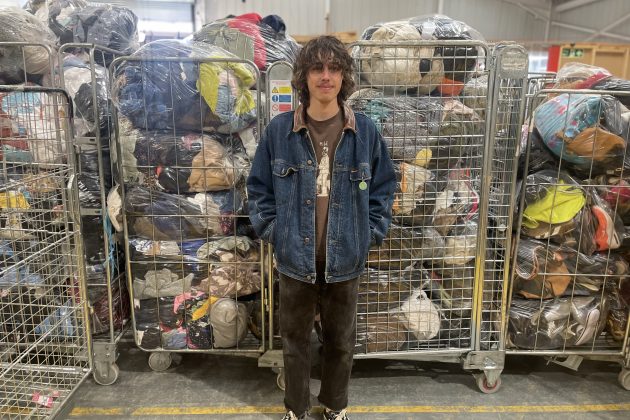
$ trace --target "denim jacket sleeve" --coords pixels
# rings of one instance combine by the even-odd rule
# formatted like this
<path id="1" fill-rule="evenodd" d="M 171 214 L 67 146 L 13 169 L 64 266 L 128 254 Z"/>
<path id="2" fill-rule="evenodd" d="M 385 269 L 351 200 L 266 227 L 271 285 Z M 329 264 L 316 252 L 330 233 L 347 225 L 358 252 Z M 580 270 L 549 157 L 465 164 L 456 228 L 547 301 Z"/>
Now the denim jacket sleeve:
<path id="1" fill-rule="evenodd" d="M 247 180 L 248 204 L 248 210 L 250 219 L 254 229 L 259 237 L 268 242 L 273 243 L 273 233 L 276 217 L 276 202 L 273 183 L 273 176 L 271 166 L 271 140 L 269 127 L 267 127 L 264 132 L 256 151 L 250 174 Z"/>
<path id="2" fill-rule="evenodd" d="M 396 176 L 393 165 L 385 144 L 381 135 L 373 124 L 372 126 L 375 139 L 372 145 L 372 158 L 371 169 L 372 177 L 370 189 L 369 206 L 369 214 L 372 245 L 381 245 L 388 231 L 392 218 L 392 208 L 396 184 Z"/>

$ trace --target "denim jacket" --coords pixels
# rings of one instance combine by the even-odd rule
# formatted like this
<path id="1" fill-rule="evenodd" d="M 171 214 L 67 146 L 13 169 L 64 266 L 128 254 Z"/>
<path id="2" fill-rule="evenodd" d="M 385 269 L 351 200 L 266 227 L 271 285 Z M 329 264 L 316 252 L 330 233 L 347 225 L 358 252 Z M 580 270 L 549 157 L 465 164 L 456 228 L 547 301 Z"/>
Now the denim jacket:
<path id="1" fill-rule="evenodd" d="M 274 245 L 278 270 L 283 274 L 302 281 L 314 283 L 316 278 L 315 220 L 317 161 L 312 143 L 305 124 L 303 108 L 299 107 L 295 112 L 288 112 L 275 117 L 266 127 L 256 153 L 250 175 L 247 182 L 250 219 L 257 234 L 264 240 Z M 382 138 L 373 122 L 365 114 L 356 114 L 344 104 L 345 125 L 342 136 L 334 154 L 326 242 L 326 259 L 325 280 L 330 283 L 342 281 L 357 277 L 363 271 L 370 245 L 382 243 L 391 222 L 391 211 L 396 183 L 396 178 L 392 163 Z"/>

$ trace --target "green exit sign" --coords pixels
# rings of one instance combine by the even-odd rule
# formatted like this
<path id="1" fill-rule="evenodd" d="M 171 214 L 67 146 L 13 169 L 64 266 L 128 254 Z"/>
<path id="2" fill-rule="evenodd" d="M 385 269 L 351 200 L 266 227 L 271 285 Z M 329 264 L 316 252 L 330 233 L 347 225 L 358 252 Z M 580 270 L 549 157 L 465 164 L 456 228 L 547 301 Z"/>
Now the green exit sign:
<path id="1" fill-rule="evenodd" d="M 578 58 L 583 57 L 584 53 L 584 49 L 572 48 L 563 48 L 562 53 L 562 57 L 567 57 Z"/>

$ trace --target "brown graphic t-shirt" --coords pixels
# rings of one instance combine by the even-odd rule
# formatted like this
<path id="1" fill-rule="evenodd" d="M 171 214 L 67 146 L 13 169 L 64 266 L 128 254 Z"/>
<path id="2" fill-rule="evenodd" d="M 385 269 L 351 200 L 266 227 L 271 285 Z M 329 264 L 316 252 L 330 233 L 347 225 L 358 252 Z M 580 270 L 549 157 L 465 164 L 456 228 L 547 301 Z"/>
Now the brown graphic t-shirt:
<path id="1" fill-rule="evenodd" d="M 306 123 L 314 148 L 318 165 L 316 186 L 317 184 L 316 213 L 315 219 L 316 233 L 315 243 L 316 249 L 316 260 L 321 261 L 326 260 L 326 237 L 328 217 L 329 202 L 334 156 L 335 151 L 341 137 L 344 123 L 343 113 L 341 109 L 337 114 L 329 119 L 322 121 L 317 121 L 306 115 Z"/>

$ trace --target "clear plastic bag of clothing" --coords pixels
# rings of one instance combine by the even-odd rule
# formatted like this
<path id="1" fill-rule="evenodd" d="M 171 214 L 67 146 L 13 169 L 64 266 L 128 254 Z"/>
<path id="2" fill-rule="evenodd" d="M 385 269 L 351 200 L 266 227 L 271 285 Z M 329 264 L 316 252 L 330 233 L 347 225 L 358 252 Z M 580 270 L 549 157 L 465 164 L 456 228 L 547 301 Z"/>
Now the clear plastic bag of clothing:
<path id="1" fill-rule="evenodd" d="M 382 135 L 393 160 L 401 160 L 430 169 L 453 167 L 457 162 L 452 156 L 478 155 L 477 147 L 470 147 L 477 143 L 472 136 L 477 136 L 483 133 L 482 120 L 476 112 L 455 99 L 402 96 L 398 97 L 388 97 L 380 90 L 365 87 L 353 93 L 348 100 L 348 104 L 356 111 L 365 112 L 374 122 Z"/>
<path id="2" fill-rule="evenodd" d="M 478 241 L 478 230 L 477 217 L 471 220 L 467 220 L 460 224 L 453 227 L 448 235 L 444 239 L 444 249 L 442 259 L 443 263 L 447 265 L 463 265 L 472 261 L 476 256 Z"/>
<path id="3" fill-rule="evenodd" d="M 395 165 L 398 181 L 392 210 L 394 218 L 400 224 L 408 226 L 426 226 L 430 225 L 431 220 L 435 205 L 435 201 L 440 191 L 444 189 L 446 183 L 437 179 L 436 173 L 421 166 L 403 162 Z"/>
<path id="4" fill-rule="evenodd" d="M 622 220 L 625 225 L 630 224 L 630 178 L 613 175 L 600 175 L 589 181 L 586 182 L 596 187 L 597 193 Z"/>
<path id="5" fill-rule="evenodd" d="M 68 26 L 72 31 L 72 41 L 61 38 L 60 43 L 73 42 L 93 44 L 103 46 L 126 55 L 132 54 L 139 47 L 137 26 L 138 20 L 137 16 L 128 8 L 109 4 L 88 4 L 88 6 L 76 8 L 70 13 Z M 105 63 L 98 63 L 107 67 L 113 57 L 105 55 Z"/>
<path id="6" fill-rule="evenodd" d="M 236 227 L 236 213 L 242 209 L 242 202 L 237 191 L 229 190 L 205 194 L 199 193 L 192 197 L 188 197 L 149 190 L 139 185 L 130 189 L 126 194 L 125 209 L 127 213 L 131 236 L 135 236 L 156 241 L 168 241 L 174 238 L 201 239 L 218 234 L 227 235 L 233 234 Z"/>
<path id="7" fill-rule="evenodd" d="M 145 274 L 144 278 L 134 278 L 133 283 L 134 298 L 140 299 L 161 298 L 176 296 L 190 291 L 194 276 L 192 273 L 187 275 L 186 277 L 180 278 L 178 274 L 173 272 L 167 268 L 163 268 L 158 270 L 148 270 Z"/>
<path id="8" fill-rule="evenodd" d="M 75 135 L 82 137 L 95 136 L 97 132 L 101 135 L 107 137 L 112 131 L 112 124 L 111 111 L 109 107 L 108 74 L 106 68 L 96 64 L 93 70 L 82 58 L 68 53 L 63 59 L 64 85 L 74 103 L 74 115 Z M 94 71 L 96 82 L 96 87 L 92 83 L 92 71 Z M 94 93 L 96 93 L 96 103 L 94 103 Z"/>
<path id="9" fill-rule="evenodd" d="M 153 328 L 159 328 L 160 324 L 168 328 L 177 328 L 183 324 L 183 313 L 177 312 L 175 306 L 175 297 L 165 297 L 145 299 L 140 300 L 134 297 L 134 307 L 135 327 L 136 331 L 144 331 Z"/>
<path id="10" fill-rule="evenodd" d="M 558 169 L 559 158 L 555 156 L 545 144 L 540 134 L 537 129 L 533 127 L 528 137 L 530 144 L 529 160 L 526 162 L 527 152 L 525 145 L 521 148 L 519 157 L 518 170 L 519 174 L 518 179 L 520 180 L 524 177 L 525 165 L 527 164 L 527 176 L 546 169 Z"/>
<path id="11" fill-rule="evenodd" d="M 0 123 L 3 127 L 0 137 L 3 153 L 6 153 L 6 146 L 14 147 L 14 152 L 18 151 L 22 153 L 12 153 L 4 156 L 3 161 L 17 163 L 21 166 L 25 163 L 35 162 L 39 165 L 47 165 L 51 167 L 67 161 L 66 142 L 58 140 L 58 136 L 64 137 L 66 128 L 55 115 L 61 116 L 65 115 L 65 110 L 54 94 L 47 92 L 34 91 L 28 92 L 14 91 L 0 93 Z"/>
<path id="12" fill-rule="evenodd" d="M 526 349 L 552 349 L 576 346 L 591 346 L 604 329 L 608 313 L 608 303 L 606 299 L 602 300 L 597 296 L 582 296 L 578 297 L 552 299 L 543 301 L 514 298 L 510 308 L 508 328 L 508 339 L 516 347 Z"/>
<path id="13" fill-rule="evenodd" d="M 84 0 L 28 0 L 24 5 L 25 10 L 34 15 L 51 29 L 53 33 L 57 36 L 59 45 L 73 42 L 73 29 L 70 16 L 77 10 L 82 9 L 88 6 L 88 2 Z"/>
<path id="14" fill-rule="evenodd" d="M 609 203 L 597 194 L 593 193 L 588 196 L 591 198 L 591 206 L 590 208 L 596 223 L 594 238 L 597 251 L 604 251 L 617 249 L 621 247 L 624 235 L 624 225 L 622 219 L 613 210 Z"/>
<path id="15" fill-rule="evenodd" d="M 403 323 L 409 332 L 409 338 L 416 342 L 421 342 L 431 340 L 439 333 L 441 324 L 441 317 L 438 306 L 428 298 L 424 290 L 420 289 L 411 290 L 410 296 L 403 301 L 401 306 L 391 311 Z"/>
<path id="16" fill-rule="evenodd" d="M 470 176 L 470 171 L 466 168 L 462 168 L 449 172 L 448 179 L 445 189 L 437 194 L 433 214 L 432 226 L 442 235 L 446 237 L 451 235 L 452 230 L 457 226 L 476 217 L 479 210 L 479 195 L 474 186 Z"/>
<path id="17" fill-rule="evenodd" d="M 404 323 L 400 321 L 396 315 L 387 313 L 371 313 L 364 315 L 358 315 L 357 318 L 355 353 L 366 353 L 392 351 L 400 350 L 409 340 L 409 333 Z"/>
<path id="18" fill-rule="evenodd" d="M 568 169 L 581 176 L 594 176 L 623 167 L 629 129 L 628 116 L 629 110 L 611 95 L 569 94 L 565 93 L 557 96 L 540 105 L 534 112 L 534 124 L 541 136 L 544 143 L 556 157 L 560 158 Z"/>
<path id="19" fill-rule="evenodd" d="M 488 86 L 488 75 L 484 75 L 477 77 L 472 76 L 465 84 L 460 97 L 463 104 L 467 107 L 476 111 L 481 119 L 485 121 L 486 110 L 487 106 Z"/>
<path id="20" fill-rule="evenodd" d="M 232 264 L 226 265 L 212 265 L 209 271 L 207 279 L 202 281 L 198 288 L 212 296 L 221 297 L 226 297 L 234 299 L 241 299 L 241 297 L 251 295 L 260 291 L 261 287 L 261 276 L 260 267 L 256 264 L 247 264 L 243 263 L 236 265 Z"/>
<path id="21" fill-rule="evenodd" d="M 529 175 L 525 181 L 526 185 L 522 227 L 521 228 L 522 233 L 531 238 L 542 239 L 550 238 L 555 243 L 572 247 L 587 255 L 591 255 L 596 250 L 595 239 L 596 226 L 589 202 L 590 194 L 577 180 L 565 172 L 549 169 Z"/>
<path id="22" fill-rule="evenodd" d="M 131 248 L 131 274 L 134 279 L 146 279 L 147 273 L 154 271 L 159 271 L 166 269 L 177 275 L 179 279 L 188 278 L 189 274 L 193 276 L 190 283 L 192 287 L 196 287 L 208 276 L 209 264 L 205 263 L 184 260 L 182 261 L 174 262 L 171 256 L 146 256 Z"/>
<path id="23" fill-rule="evenodd" d="M 13 46 L 0 46 L 0 84 L 17 84 L 27 82 L 34 82 L 40 84 L 45 84 L 52 81 L 42 80 L 42 75 L 51 75 L 51 56 L 45 48 L 34 46 L 17 47 Z M 55 35 L 44 23 L 28 12 L 17 8 L 0 8 L 0 39 L 4 42 L 22 42 L 40 44 L 50 47 L 54 56 L 56 54 Z"/>
<path id="24" fill-rule="evenodd" d="M 217 46 L 241 58 L 253 61 L 259 69 L 264 71 L 270 64 L 279 61 L 295 62 L 296 57 L 300 47 L 291 37 L 286 34 L 286 26 L 282 18 L 277 15 L 269 15 L 264 18 L 254 12 L 241 15 L 217 20 L 206 24 L 192 35 L 194 40 Z"/>
<path id="25" fill-rule="evenodd" d="M 619 275 L 618 270 L 623 270 L 623 265 L 610 264 L 610 257 L 604 253 L 588 256 L 565 246 L 557 246 L 536 240 L 526 239 L 521 239 L 517 250 L 515 266 L 515 275 L 513 279 L 513 288 L 514 292 L 526 298 L 537 299 L 543 299 L 571 295 L 588 295 L 600 291 L 605 282 L 608 275 L 614 276 Z"/>
<path id="26" fill-rule="evenodd" d="M 434 47 L 404 46 L 375 46 L 355 48 L 353 54 L 362 78 L 375 87 L 396 91 L 415 92 L 419 94 L 435 94 L 441 96 L 456 96 L 460 94 L 465 84 L 474 72 L 481 52 L 479 48 L 472 45 Z M 396 21 L 376 24 L 364 29 L 360 39 L 386 42 L 436 40 L 483 40 L 481 34 L 466 24 L 441 15 L 427 15 Z"/>
<path id="27" fill-rule="evenodd" d="M 367 313 L 382 312 L 387 312 L 398 307 L 410 296 L 412 291 L 421 287 L 429 278 L 428 273 L 422 268 L 412 267 L 408 269 L 400 271 L 383 271 L 369 268 L 359 277 L 358 300 L 358 312 L 363 314 Z"/>
<path id="28" fill-rule="evenodd" d="M 421 231 L 406 227 L 399 226 L 395 224 L 391 224 L 389 230 L 380 247 L 372 247 L 368 254 L 368 266 L 380 270 L 402 270 L 412 266 L 418 257 L 419 252 L 423 249 L 423 245 L 424 237 Z"/>
<path id="29" fill-rule="evenodd" d="M 606 323 L 606 331 L 617 341 L 623 341 L 625 334 L 628 321 L 628 311 L 630 308 L 630 282 L 626 276 L 615 281 L 609 281 L 606 287 L 607 298 L 610 304 L 610 309 Z"/>
<path id="30" fill-rule="evenodd" d="M 419 151 L 428 147 L 429 135 L 439 129 L 439 125 L 442 120 L 442 107 L 439 101 L 435 101 L 428 98 L 398 97 L 388 97 L 380 90 L 366 88 L 354 92 L 348 100 L 348 104 L 356 111 L 365 112 L 375 123 L 377 127 L 382 134 L 392 159 L 404 159 L 413 163 Z"/>
<path id="31" fill-rule="evenodd" d="M 249 65 L 239 62 L 236 56 L 218 47 L 195 41 L 161 40 L 146 44 L 133 54 L 134 57 L 145 58 L 149 61 L 136 62 L 128 61 L 115 69 L 112 91 L 112 98 L 120 113 L 129 119 L 134 127 L 147 130 L 169 130 L 173 129 L 214 131 L 226 134 L 238 132 L 250 126 L 256 119 L 256 101 L 255 96 L 250 89 L 256 84 L 256 73 Z M 208 58 L 233 59 L 236 61 L 220 62 L 160 61 L 161 58 Z"/>
<path id="32" fill-rule="evenodd" d="M 77 175 L 77 187 L 79 194 L 79 200 L 81 207 L 88 208 L 101 208 L 100 181 L 97 174 L 83 173 Z"/>
<path id="33" fill-rule="evenodd" d="M 614 91 L 623 91 L 625 92 L 630 91 L 630 81 L 614 77 L 610 77 L 598 82 L 591 87 L 591 89 L 599 90 Z M 617 98 L 625 107 L 630 107 L 630 95 L 618 95 L 608 92 Z"/>
<path id="34" fill-rule="evenodd" d="M 611 78 L 612 74 L 607 69 L 600 67 L 582 63 L 574 62 L 566 64 L 557 72 L 553 89 L 590 89 L 595 85 Z"/>
<path id="35" fill-rule="evenodd" d="M 185 193 L 222 191 L 231 188 L 242 181 L 249 169 L 250 165 L 244 154 L 232 154 L 223 144 L 222 139 L 190 134 L 166 143 L 157 144 L 153 143 L 148 145 L 149 150 L 147 154 L 160 153 L 164 158 L 147 162 L 149 166 L 140 165 L 145 162 L 142 157 L 144 144 L 136 143 L 136 152 L 139 164 L 138 169 L 157 179 L 158 186 L 164 191 L 178 194 Z"/>
<path id="36" fill-rule="evenodd" d="M 101 171 L 99 171 L 98 152 L 96 148 L 92 149 L 82 148 L 78 158 L 79 172 L 85 174 L 98 177 Z M 101 168 L 103 176 L 105 189 L 108 190 L 112 187 L 112 175 L 110 155 L 110 147 L 102 147 L 100 151 L 102 162 L 102 166 Z"/>
<path id="37" fill-rule="evenodd" d="M 89 301 L 93 310 L 91 311 L 92 333 L 96 335 L 105 333 L 110 331 L 109 306 L 109 296 L 106 287 L 91 287 L 87 288 Z M 113 322 L 112 327 L 117 330 L 122 329 L 125 322 L 129 318 L 130 312 L 130 303 L 126 283 L 122 282 L 116 282 L 112 287 L 112 292 Z"/>

